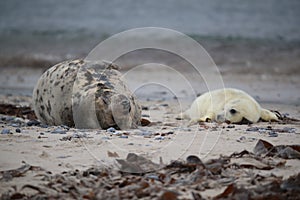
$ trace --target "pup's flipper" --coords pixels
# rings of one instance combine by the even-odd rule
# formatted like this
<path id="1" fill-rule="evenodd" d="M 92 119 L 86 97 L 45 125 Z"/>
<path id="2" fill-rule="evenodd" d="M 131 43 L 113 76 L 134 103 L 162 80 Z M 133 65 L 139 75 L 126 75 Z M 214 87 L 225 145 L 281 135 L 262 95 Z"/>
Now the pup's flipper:
<path id="1" fill-rule="evenodd" d="M 279 121 L 279 120 L 278 116 L 274 113 L 266 109 L 263 109 L 262 107 L 261 112 L 261 119 L 264 121 Z"/>
<path id="2" fill-rule="evenodd" d="M 196 124 L 200 122 L 211 122 L 213 118 L 213 114 L 209 114 L 205 116 L 198 119 L 191 119 L 189 122 L 188 126 L 191 126 Z"/>

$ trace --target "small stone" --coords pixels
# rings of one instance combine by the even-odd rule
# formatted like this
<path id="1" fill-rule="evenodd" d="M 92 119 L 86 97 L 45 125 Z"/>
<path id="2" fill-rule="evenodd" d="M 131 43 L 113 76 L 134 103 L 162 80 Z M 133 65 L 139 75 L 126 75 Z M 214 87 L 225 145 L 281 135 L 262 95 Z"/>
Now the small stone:
<path id="1" fill-rule="evenodd" d="M 227 128 L 235 128 L 235 125 L 228 125 Z"/>
<path id="2" fill-rule="evenodd" d="M 14 123 L 10 125 L 13 127 L 19 127 L 21 125 Z"/>
<path id="3" fill-rule="evenodd" d="M 151 122 L 151 121 L 147 119 L 143 118 L 141 118 L 141 125 L 143 126 L 147 126 L 152 123 Z"/>
<path id="4" fill-rule="evenodd" d="M 134 145 L 134 143 L 130 142 L 132 143 L 128 143 L 128 145 Z"/>
<path id="5" fill-rule="evenodd" d="M 278 133 L 277 133 L 274 131 L 270 131 L 269 133 L 269 137 L 278 137 Z"/>
<path id="6" fill-rule="evenodd" d="M 283 132 L 294 133 L 296 133 L 296 129 L 295 128 L 285 127 L 283 128 Z"/>
<path id="7" fill-rule="evenodd" d="M 113 135 L 120 136 L 123 134 L 121 131 L 116 131 L 112 133 Z"/>
<path id="8" fill-rule="evenodd" d="M 164 140 L 166 138 L 163 136 L 157 135 L 159 136 L 155 136 L 154 139 L 157 140 Z"/>
<path id="9" fill-rule="evenodd" d="M 3 129 L 2 128 L 1 134 L 10 134 L 10 132 L 11 134 L 10 129 L 5 129 L 7 128 Z"/>
<path id="10" fill-rule="evenodd" d="M 40 122 L 36 120 L 29 120 L 31 121 L 27 122 L 27 126 L 36 126 L 40 125 Z"/>
<path id="11" fill-rule="evenodd" d="M 42 132 L 40 132 L 40 135 L 44 135 L 44 133 Z"/>
<path id="12" fill-rule="evenodd" d="M 61 125 L 60 127 L 65 129 L 67 130 L 71 129 L 66 125 Z"/>
<path id="13" fill-rule="evenodd" d="M 100 139 L 105 140 L 110 140 L 112 138 L 110 138 L 106 136 L 105 136 Z"/>
<path id="14" fill-rule="evenodd" d="M 145 106 L 142 106 L 142 110 L 149 110 L 149 107 Z"/>
<path id="15" fill-rule="evenodd" d="M 128 136 L 126 135 L 123 135 L 119 136 L 119 138 L 128 138 Z"/>
<path id="16" fill-rule="evenodd" d="M 160 104 L 160 106 L 166 107 L 170 106 L 166 103 L 162 103 L 164 104 Z"/>
<path id="17" fill-rule="evenodd" d="M 16 128 L 15 130 L 17 133 L 21 133 L 21 129 L 20 128 Z"/>
<path id="18" fill-rule="evenodd" d="M 108 132 L 113 133 L 117 130 L 115 128 L 111 127 L 106 130 Z"/>
<path id="19" fill-rule="evenodd" d="M 63 129 L 59 128 L 56 129 L 50 132 L 53 134 L 66 134 L 67 131 Z"/>
<path id="20" fill-rule="evenodd" d="M 43 124 L 38 125 L 42 128 L 48 128 L 48 125 L 44 124 Z"/>
<path id="21" fill-rule="evenodd" d="M 247 128 L 246 131 L 259 131 L 259 128 L 257 127 L 249 127 L 251 128 Z"/>
<path id="22" fill-rule="evenodd" d="M 238 140 L 237 138 L 237 142 L 242 142 L 246 140 L 246 137 L 245 136 L 241 136 Z"/>
<path id="23" fill-rule="evenodd" d="M 187 163 L 192 164 L 203 165 L 203 164 L 199 157 L 194 155 L 191 155 L 186 158 Z"/>
<path id="24" fill-rule="evenodd" d="M 152 133 L 151 132 L 146 130 L 142 130 L 139 134 L 139 135 L 144 136 L 150 136 Z"/>

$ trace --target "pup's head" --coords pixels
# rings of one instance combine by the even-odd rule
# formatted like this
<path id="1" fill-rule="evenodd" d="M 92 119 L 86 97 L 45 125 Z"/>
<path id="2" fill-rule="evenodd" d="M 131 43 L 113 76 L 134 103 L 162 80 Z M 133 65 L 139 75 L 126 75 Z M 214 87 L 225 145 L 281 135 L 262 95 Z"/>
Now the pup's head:
<path id="1" fill-rule="evenodd" d="M 260 107 L 257 103 L 247 99 L 240 99 L 236 100 L 230 101 L 224 106 L 224 110 L 220 113 L 218 113 L 216 117 L 216 121 L 220 122 L 241 123 L 254 123 L 258 121 L 260 117 Z"/>

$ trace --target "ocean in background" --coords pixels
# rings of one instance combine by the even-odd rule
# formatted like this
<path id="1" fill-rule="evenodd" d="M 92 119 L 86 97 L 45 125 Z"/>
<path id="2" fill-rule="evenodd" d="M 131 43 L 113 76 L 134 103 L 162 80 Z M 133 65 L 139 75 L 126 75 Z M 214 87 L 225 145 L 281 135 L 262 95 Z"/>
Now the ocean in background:
<path id="1" fill-rule="evenodd" d="M 229 0 L 225 1 L 221 0 L 188 0 L 184 1 L 170 0 L 108 0 L 63 0 L 30 0 L 26 1 L 14 0 L 4 0 L 0 2 L 0 36 L 23 37 L 27 39 L 29 34 L 33 37 L 41 35 L 51 37 L 73 37 L 79 35 L 97 35 L 108 36 L 132 28 L 149 26 L 170 28 L 191 35 L 195 35 L 215 37 L 229 37 L 248 38 L 292 40 L 300 40 L 300 0 L 289 0 L 285 1 L 279 0 Z"/>
<path id="2" fill-rule="evenodd" d="M 41 65 L 40 61 L 44 63 L 50 61 L 43 66 L 50 66 L 58 61 L 86 55 L 100 42 L 112 35 L 129 29 L 141 27 L 162 27 L 176 30 L 198 39 L 211 40 L 249 40 L 253 43 L 264 41 L 291 43 L 300 43 L 300 0 L 294 0 L 283 1 L 279 0 L 226 0 L 188 0 L 184 1 L 168 0 L 90 0 L 29 0 L 25 1 L 15 0 L 2 0 L 0 4 L 0 66 L 7 66 L 11 65 L 22 66 Z"/>

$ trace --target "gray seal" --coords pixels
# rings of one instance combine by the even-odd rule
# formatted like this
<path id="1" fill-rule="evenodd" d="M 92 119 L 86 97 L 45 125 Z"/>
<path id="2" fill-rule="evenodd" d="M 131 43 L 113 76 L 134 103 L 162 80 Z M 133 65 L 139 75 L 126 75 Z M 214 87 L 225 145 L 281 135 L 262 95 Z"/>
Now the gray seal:
<path id="1" fill-rule="evenodd" d="M 42 74 L 35 87 L 33 93 L 33 107 L 36 115 L 40 121 L 49 125 L 66 125 L 71 127 L 92 129 L 97 128 L 105 129 L 111 127 L 122 129 L 136 128 L 140 124 L 141 116 L 141 108 L 135 97 L 129 89 L 122 78 L 122 74 L 118 70 L 118 66 L 112 63 L 101 61 L 89 61 L 81 59 L 66 61 L 55 65 Z"/>

